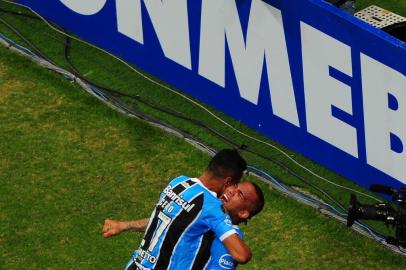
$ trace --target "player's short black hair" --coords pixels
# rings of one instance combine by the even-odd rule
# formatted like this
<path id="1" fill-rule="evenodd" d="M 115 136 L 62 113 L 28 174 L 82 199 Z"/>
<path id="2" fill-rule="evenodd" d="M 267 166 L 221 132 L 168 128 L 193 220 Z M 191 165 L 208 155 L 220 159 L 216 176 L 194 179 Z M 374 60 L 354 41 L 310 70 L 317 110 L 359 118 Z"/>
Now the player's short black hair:
<path id="1" fill-rule="evenodd" d="M 224 178 L 229 176 L 232 177 L 232 182 L 238 183 L 247 167 L 246 161 L 241 156 L 237 150 L 233 149 L 222 149 L 211 159 L 208 165 L 207 170 L 214 174 L 215 177 L 219 177 Z"/>
<path id="2" fill-rule="evenodd" d="M 250 212 L 250 218 L 251 218 L 261 212 L 264 206 L 264 196 L 262 191 L 260 187 L 256 184 L 252 182 L 251 182 L 253 185 L 254 186 L 257 198 L 256 203 L 253 204 L 251 209 Z"/>

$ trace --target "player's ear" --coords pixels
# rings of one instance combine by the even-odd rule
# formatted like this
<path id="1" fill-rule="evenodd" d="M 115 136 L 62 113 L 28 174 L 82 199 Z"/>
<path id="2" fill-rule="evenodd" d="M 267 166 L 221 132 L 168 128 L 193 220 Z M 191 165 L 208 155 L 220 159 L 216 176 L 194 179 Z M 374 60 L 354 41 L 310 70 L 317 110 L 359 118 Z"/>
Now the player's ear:
<path id="1" fill-rule="evenodd" d="M 224 185 L 227 187 L 233 184 L 232 181 L 232 177 L 228 176 L 225 178 L 224 179 Z"/>
<path id="2" fill-rule="evenodd" d="M 245 220 L 247 220 L 250 216 L 250 214 L 248 210 L 240 210 L 238 214 L 239 218 Z"/>

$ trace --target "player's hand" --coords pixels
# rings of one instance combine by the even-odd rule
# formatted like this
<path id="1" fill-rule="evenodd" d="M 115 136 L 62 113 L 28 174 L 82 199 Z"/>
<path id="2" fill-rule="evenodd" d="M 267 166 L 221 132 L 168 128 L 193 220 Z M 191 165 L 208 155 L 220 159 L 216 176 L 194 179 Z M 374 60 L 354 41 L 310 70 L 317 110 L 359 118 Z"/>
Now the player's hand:
<path id="1" fill-rule="evenodd" d="M 103 231 L 103 237 L 107 238 L 113 236 L 117 235 L 124 231 L 126 228 L 126 224 L 125 222 L 107 219 L 104 222 L 103 228 L 102 233 Z"/>

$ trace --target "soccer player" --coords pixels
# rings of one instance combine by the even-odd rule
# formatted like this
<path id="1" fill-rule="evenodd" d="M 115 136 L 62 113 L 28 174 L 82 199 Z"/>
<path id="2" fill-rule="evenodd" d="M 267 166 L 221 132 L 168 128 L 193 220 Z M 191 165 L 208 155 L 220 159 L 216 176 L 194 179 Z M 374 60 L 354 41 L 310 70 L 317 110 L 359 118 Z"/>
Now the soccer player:
<path id="1" fill-rule="evenodd" d="M 127 266 L 127 270 L 164 269 L 196 269 L 200 267 L 201 258 L 204 254 L 205 249 L 203 240 L 212 237 L 212 232 L 220 239 L 234 260 L 239 263 L 247 263 L 251 257 L 251 250 L 237 234 L 228 215 L 221 210 L 221 201 L 216 197 L 222 194 L 226 186 L 238 183 L 246 167 L 246 163 L 236 150 L 225 149 L 220 151 L 211 159 L 207 168 L 199 178 L 193 178 L 182 176 L 173 179 L 162 192 L 159 200 L 151 216 L 143 239 L 138 249 L 134 252 L 131 264 Z"/>
<path id="2" fill-rule="evenodd" d="M 264 205 L 264 196 L 260 188 L 255 183 L 249 182 L 242 182 L 237 185 L 228 187 L 220 197 L 223 202 L 223 206 L 225 210 L 230 216 L 236 230 L 241 238 L 244 236 L 238 225 L 241 223 L 245 223 L 261 211 Z M 219 239 L 215 238 L 211 246 L 210 253 L 210 258 L 208 264 L 202 269 L 209 270 L 223 270 L 225 269 L 232 270 L 236 269 L 236 263 L 225 247 Z"/>
<path id="3" fill-rule="evenodd" d="M 223 207 L 226 212 L 230 214 L 235 229 L 242 239 L 242 233 L 237 225 L 250 219 L 262 210 L 264 203 L 263 193 L 257 185 L 251 182 L 243 182 L 236 185 L 227 187 L 225 191 L 220 197 L 223 202 Z M 215 270 L 226 269 L 232 270 L 236 268 L 236 264 L 232 257 L 219 239 L 206 238 L 201 245 L 205 247 L 203 251 L 199 265 L 196 265 L 195 269 Z M 103 229 L 103 233 L 104 237 L 110 237 L 118 234 L 124 231 L 130 230 L 141 231 L 145 230 L 149 219 L 141 219 L 143 220 L 131 221 L 126 221 L 106 220 Z M 129 265 L 133 264 L 131 260 L 128 264 Z"/>

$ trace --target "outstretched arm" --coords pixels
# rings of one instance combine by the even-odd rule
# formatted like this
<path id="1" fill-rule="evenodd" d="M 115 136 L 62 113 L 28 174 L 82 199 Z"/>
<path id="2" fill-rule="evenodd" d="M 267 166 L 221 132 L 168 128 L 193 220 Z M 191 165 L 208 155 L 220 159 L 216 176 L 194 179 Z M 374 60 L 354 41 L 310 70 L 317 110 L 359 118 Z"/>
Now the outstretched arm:
<path id="1" fill-rule="evenodd" d="M 234 260 L 240 264 L 244 264 L 248 262 L 251 258 L 252 257 L 252 253 L 250 249 L 247 245 L 238 235 L 239 234 L 233 234 L 223 240 L 222 242 Z"/>
<path id="2" fill-rule="evenodd" d="M 103 231 L 103 237 L 107 238 L 113 236 L 120 234 L 122 232 L 131 230 L 136 231 L 141 231 L 139 232 L 145 231 L 146 228 L 148 223 L 149 218 L 144 218 L 146 219 L 142 219 L 133 221 L 122 221 L 107 219 L 104 222 L 103 228 L 102 233 Z"/>

